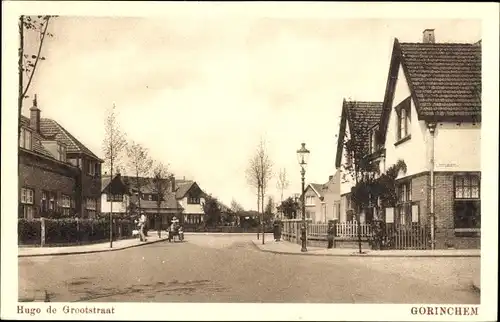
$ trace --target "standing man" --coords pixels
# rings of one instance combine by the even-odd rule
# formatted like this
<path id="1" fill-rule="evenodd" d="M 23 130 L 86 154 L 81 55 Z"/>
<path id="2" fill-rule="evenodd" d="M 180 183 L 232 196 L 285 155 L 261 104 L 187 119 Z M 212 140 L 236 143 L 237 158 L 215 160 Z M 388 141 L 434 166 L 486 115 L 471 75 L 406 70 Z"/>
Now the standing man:
<path id="1" fill-rule="evenodd" d="M 147 218 L 146 217 L 144 213 L 142 213 L 139 220 L 139 226 L 140 240 L 143 241 L 147 241 L 144 232 L 144 230 Z"/>
<path id="2" fill-rule="evenodd" d="M 327 234 L 328 244 L 327 248 L 329 249 L 333 248 L 334 241 L 335 229 L 333 222 L 334 221 L 329 221 L 328 226 Z"/>

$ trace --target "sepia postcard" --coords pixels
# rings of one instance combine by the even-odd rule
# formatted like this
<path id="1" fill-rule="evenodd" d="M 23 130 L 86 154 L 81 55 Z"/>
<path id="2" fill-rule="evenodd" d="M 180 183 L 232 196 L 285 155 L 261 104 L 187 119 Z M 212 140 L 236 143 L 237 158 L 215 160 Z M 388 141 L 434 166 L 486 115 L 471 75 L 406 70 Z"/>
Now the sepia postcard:
<path id="1" fill-rule="evenodd" d="M 429 321 L 495 321 L 497 315 L 498 135 L 499 5 L 463 3 L 205 2 L 95 2 L 3 1 L 2 6 L 2 115 L 1 318 L 16 320 L 194 320 Z"/>

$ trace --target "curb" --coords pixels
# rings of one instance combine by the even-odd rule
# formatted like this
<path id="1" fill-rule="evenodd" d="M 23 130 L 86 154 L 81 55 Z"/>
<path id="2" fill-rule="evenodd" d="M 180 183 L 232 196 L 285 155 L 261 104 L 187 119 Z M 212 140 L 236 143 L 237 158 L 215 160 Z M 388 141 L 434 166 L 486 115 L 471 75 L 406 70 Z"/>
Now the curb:
<path id="1" fill-rule="evenodd" d="M 127 249 L 137 247 L 143 246 L 160 242 L 164 241 L 168 241 L 168 239 L 163 239 L 159 240 L 148 242 L 133 245 L 121 247 L 122 248 L 115 248 L 100 250 L 78 251 L 59 253 L 51 253 L 53 254 L 48 253 L 42 254 L 18 254 L 18 258 L 27 257 L 32 257 L 53 256 L 75 255 L 82 254 L 87 254 L 96 253 L 107 252 L 118 251 Z"/>
<path id="2" fill-rule="evenodd" d="M 269 250 L 260 248 L 253 240 L 252 243 L 259 251 L 283 255 L 292 255 L 311 256 L 348 257 L 377 257 L 381 258 L 386 257 L 392 257 L 407 258 L 411 257 L 415 258 L 418 257 L 425 258 L 429 258 L 442 257 L 440 258 L 449 257 L 453 258 L 462 257 L 480 257 L 480 255 L 472 255 L 468 254 L 460 255 L 415 255 L 407 254 L 409 255 L 389 254 L 383 254 L 379 255 L 354 253 L 348 254 L 344 254 L 312 253 L 301 253 L 281 251 Z"/>

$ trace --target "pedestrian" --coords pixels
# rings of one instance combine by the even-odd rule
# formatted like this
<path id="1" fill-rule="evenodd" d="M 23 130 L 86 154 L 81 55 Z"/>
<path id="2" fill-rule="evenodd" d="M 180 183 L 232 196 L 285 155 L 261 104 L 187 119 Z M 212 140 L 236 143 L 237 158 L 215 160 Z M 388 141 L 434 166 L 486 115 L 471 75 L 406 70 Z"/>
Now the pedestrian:
<path id="1" fill-rule="evenodd" d="M 328 242 L 328 249 L 329 249 L 333 248 L 334 238 L 334 226 L 332 221 L 331 220 L 328 224 L 327 236 Z"/>
<path id="2" fill-rule="evenodd" d="M 144 232 L 146 221 L 147 220 L 145 215 L 146 214 L 142 213 L 139 220 L 139 225 L 140 241 L 147 241 L 146 237 L 144 233 Z"/>

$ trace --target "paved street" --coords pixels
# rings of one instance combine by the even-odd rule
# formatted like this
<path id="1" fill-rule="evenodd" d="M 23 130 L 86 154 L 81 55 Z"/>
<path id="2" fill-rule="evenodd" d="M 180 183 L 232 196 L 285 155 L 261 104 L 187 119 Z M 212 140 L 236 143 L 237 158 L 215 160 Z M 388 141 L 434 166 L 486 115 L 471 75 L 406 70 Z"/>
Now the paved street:
<path id="1" fill-rule="evenodd" d="M 226 236 L 189 235 L 184 243 L 161 242 L 120 251 L 89 254 L 19 258 L 19 300 L 43 300 L 40 294 L 47 294 L 51 301 L 142 302 L 243 302 L 348 303 L 421 303 L 478 304 L 481 296 L 471 288 L 472 275 L 479 273 L 480 258 L 374 258 L 306 256 L 275 254 L 258 251 L 251 241 L 255 236 L 246 235 Z"/>

